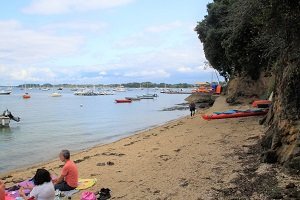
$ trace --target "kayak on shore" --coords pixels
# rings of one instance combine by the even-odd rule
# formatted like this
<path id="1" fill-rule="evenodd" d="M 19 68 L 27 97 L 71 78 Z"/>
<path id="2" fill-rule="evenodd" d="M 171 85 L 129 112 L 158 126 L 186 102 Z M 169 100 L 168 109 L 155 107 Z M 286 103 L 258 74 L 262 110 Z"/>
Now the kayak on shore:
<path id="1" fill-rule="evenodd" d="M 249 109 L 247 110 L 230 110 L 222 112 L 214 112 L 214 114 L 210 114 L 202 115 L 202 118 L 206 120 L 220 119 L 233 118 L 245 117 L 252 116 L 258 116 L 267 114 L 268 110 L 269 109 Z"/>

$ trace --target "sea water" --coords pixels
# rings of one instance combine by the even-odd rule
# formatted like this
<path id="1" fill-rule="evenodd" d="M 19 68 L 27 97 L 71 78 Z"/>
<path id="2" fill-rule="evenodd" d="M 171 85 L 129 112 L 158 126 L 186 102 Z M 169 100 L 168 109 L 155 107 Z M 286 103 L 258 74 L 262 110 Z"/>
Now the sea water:
<path id="1" fill-rule="evenodd" d="M 62 91 L 62 97 L 51 97 L 52 91 L 45 91 L 34 89 L 28 91 L 32 97 L 29 99 L 22 99 L 23 91 L 15 87 L 11 95 L 0 95 L 0 112 L 8 109 L 13 115 L 21 118 L 20 122 L 11 121 L 9 128 L 0 128 L 0 173 L 10 170 L 31 165 L 49 160 L 57 157 L 61 149 L 68 149 L 72 152 L 88 148 L 99 144 L 103 144 L 111 142 L 127 136 L 141 130 L 146 129 L 189 114 L 188 111 L 162 111 L 162 109 L 170 107 L 183 102 L 188 95 L 178 94 L 162 94 L 157 91 L 150 91 L 135 89 L 125 92 L 118 92 L 114 95 L 90 96 L 75 96 L 70 90 L 66 88 Z M 115 103 L 114 99 L 122 99 L 129 96 L 133 97 L 147 93 L 158 93 L 159 97 L 153 99 L 144 99 L 140 101 L 134 101 L 131 103 Z"/>

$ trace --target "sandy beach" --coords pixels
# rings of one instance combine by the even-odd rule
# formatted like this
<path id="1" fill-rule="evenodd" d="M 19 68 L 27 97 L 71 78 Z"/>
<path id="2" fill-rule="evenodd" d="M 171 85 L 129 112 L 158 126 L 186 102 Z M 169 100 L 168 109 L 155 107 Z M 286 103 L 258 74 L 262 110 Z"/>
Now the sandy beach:
<path id="1" fill-rule="evenodd" d="M 238 178 L 242 175 L 247 175 L 244 169 L 254 164 L 257 174 L 262 174 L 269 170 L 269 166 L 262 164 L 258 164 L 258 159 L 256 154 L 252 152 L 253 148 L 257 143 L 264 131 L 264 127 L 258 124 L 259 117 L 253 117 L 219 120 L 206 121 L 201 118 L 201 114 L 236 108 L 241 109 L 248 108 L 250 105 L 230 106 L 225 103 L 225 97 L 219 97 L 215 102 L 214 106 L 204 111 L 198 111 L 194 117 L 188 116 L 109 144 L 99 146 L 73 155 L 72 159 L 77 163 L 81 178 L 97 178 L 97 184 L 88 190 L 97 191 L 104 187 L 112 190 L 112 199 L 226 199 L 226 195 L 241 196 L 245 195 L 242 184 L 239 186 Z M 57 158 L 56 160 L 29 168 L 25 170 L 19 170 L 0 175 L 8 187 L 19 181 L 32 177 L 38 167 L 43 167 L 58 175 L 62 164 Z M 266 199 L 262 194 L 251 192 L 253 199 Z M 79 200 L 80 192 L 71 198 Z M 58 154 L 60 150 L 55 150 Z M 248 162 L 249 166 L 244 165 Z"/>

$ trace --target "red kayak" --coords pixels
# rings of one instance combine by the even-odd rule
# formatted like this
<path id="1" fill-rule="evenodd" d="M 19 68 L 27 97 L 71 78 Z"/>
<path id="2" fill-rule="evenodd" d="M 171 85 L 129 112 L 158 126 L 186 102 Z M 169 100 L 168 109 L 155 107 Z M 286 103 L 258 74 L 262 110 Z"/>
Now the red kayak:
<path id="1" fill-rule="evenodd" d="M 254 101 L 252 104 L 253 107 L 264 108 L 266 108 L 270 106 L 272 102 L 273 101 L 267 100 L 256 100 L 258 101 Z"/>
<path id="2" fill-rule="evenodd" d="M 243 111 L 238 111 L 234 113 L 228 113 L 216 114 L 206 115 L 202 115 L 202 118 L 206 120 L 220 119 L 233 118 L 245 117 L 252 116 L 257 116 L 264 115 L 268 113 L 268 110 L 266 109 L 264 110 L 257 110 L 253 111 L 249 110 Z"/>
<path id="3" fill-rule="evenodd" d="M 116 103 L 130 103 L 133 101 L 130 99 L 116 99 L 116 101 L 115 99 Z"/>

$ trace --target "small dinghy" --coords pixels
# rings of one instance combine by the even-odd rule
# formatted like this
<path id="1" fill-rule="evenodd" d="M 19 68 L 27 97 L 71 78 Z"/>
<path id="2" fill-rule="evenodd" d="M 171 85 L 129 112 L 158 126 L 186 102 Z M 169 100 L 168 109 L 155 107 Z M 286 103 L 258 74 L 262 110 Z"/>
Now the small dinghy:
<path id="1" fill-rule="evenodd" d="M 130 103 L 133 101 L 129 99 L 116 99 L 115 102 L 118 103 Z"/>

